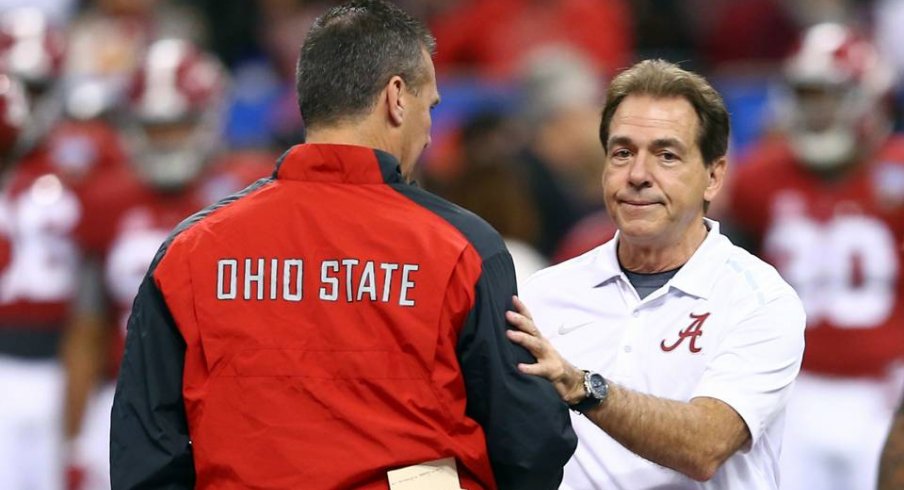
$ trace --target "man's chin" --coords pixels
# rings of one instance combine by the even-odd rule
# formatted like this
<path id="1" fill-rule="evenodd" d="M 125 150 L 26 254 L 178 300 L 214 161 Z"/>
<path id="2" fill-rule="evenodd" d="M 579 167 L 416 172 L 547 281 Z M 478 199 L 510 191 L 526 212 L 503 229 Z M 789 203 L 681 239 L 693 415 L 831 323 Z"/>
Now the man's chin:
<path id="1" fill-rule="evenodd" d="M 639 218 L 632 218 L 628 219 L 622 218 L 617 221 L 617 226 L 622 236 L 632 241 L 643 242 L 655 240 L 661 233 L 661 224 L 655 220 Z"/>

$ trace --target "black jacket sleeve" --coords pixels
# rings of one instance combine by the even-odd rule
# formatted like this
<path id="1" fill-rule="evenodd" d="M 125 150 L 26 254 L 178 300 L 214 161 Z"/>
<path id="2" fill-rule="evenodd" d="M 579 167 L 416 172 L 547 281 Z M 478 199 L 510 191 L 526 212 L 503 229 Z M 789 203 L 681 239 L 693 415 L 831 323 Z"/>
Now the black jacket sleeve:
<path id="1" fill-rule="evenodd" d="M 483 426 L 486 436 L 490 461 L 500 490 L 534 490 L 558 488 L 563 475 L 563 467 L 574 451 L 577 443 L 567 408 L 549 383 L 543 379 L 522 374 L 517 368 L 518 362 L 532 363 L 536 361 L 526 350 L 508 340 L 505 333 L 509 327 L 504 318 L 505 311 L 512 308 L 512 296 L 517 292 L 511 256 L 506 252 L 500 252 L 484 261 L 482 274 L 476 285 L 476 299 L 459 339 L 458 352 L 467 392 L 467 414 Z"/>
<path id="2" fill-rule="evenodd" d="M 149 273 L 141 285 L 129 319 L 125 351 L 121 366 L 111 415 L 110 456 L 111 483 L 113 489 L 193 489 L 195 478 L 191 446 L 182 395 L 182 379 L 186 345 L 177 328 L 160 291 Z"/>

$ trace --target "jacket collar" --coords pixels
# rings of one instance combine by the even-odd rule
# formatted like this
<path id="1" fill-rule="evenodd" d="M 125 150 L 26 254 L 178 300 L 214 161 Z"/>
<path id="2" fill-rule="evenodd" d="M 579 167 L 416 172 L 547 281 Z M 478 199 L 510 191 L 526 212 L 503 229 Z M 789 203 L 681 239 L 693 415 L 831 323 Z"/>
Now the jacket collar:
<path id="1" fill-rule="evenodd" d="M 292 147 L 281 156 L 274 172 L 274 178 L 281 180 L 295 180 L 312 182 L 358 184 L 404 183 L 398 160 L 393 156 L 383 151 L 367 147 L 332 144 L 300 144 Z"/>

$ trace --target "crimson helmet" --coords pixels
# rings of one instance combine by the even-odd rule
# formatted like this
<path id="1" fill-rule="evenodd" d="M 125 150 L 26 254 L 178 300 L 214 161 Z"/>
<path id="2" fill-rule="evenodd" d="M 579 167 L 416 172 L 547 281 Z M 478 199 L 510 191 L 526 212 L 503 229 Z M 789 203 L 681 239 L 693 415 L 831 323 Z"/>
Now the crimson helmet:
<path id="1" fill-rule="evenodd" d="M 18 78 L 28 86 L 40 89 L 47 87 L 61 76 L 65 47 L 65 40 L 62 28 L 52 23 L 39 9 L 30 7 L 11 9 L 0 14 L 0 71 Z"/>
<path id="2" fill-rule="evenodd" d="M 192 182 L 197 178 L 215 150 L 219 141 L 226 85 L 226 72 L 216 59 L 189 41 L 178 39 L 163 39 L 151 44 L 130 85 L 128 114 L 130 123 L 127 135 L 134 161 L 141 175 L 152 185 L 167 189 L 178 189 Z"/>
<path id="3" fill-rule="evenodd" d="M 16 78 L 0 73 L 0 158 L 4 158 L 10 155 L 16 147 L 20 135 L 28 117 L 29 109 L 26 95 L 23 86 Z"/>
<path id="4" fill-rule="evenodd" d="M 785 90 L 779 100 L 779 113 L 793 150 L 804 164 L 816 169 L 829 170 L 855 162 L 862 151 L 871 149 L 888 135 L 891 129 L 891 119 L 887 103 L 894 85 L 894 72 L 890 65 L 882 60 L 875 46 L 868 40 L 847 26 L 831 23 L 814 25 L 804 32 L 798 47 L 786 61 L 784 67 Z"/>

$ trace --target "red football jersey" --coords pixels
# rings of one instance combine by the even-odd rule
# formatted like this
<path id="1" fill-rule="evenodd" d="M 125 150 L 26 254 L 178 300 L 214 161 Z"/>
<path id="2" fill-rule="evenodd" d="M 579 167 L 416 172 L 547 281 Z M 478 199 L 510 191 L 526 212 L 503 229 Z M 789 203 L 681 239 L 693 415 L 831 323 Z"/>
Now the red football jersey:
<path id="1" fill-rule="evenodd" d="M 768 141 L 752 151 L 750 161 L 737 167 L 731 197 L 731 211 L 740 228 L 747 231 L 758 245 L 764 259 L 770 261 L 799 294 L 807 312 L 807 330 L 803 369 L 818 373 L 847 376 L 881 375 L 892 362 L 901 358 L 904 348 L 904 293 L 902 281 L 904 225 L 904 140 L 896 139 L 889 142 L 870 160 L 835 179 L 821 178 L 796 160 L 783 141 Z"/>
<path id="2" fill-rule="evenodd" d="M 82 231 L 86 223 L 84 198 L 106 173 L 122 165 L 124 157 L 115 131 L 103 122 L 63 121 L 53 128 L 40 145 L 18 162 L 3 187 L 0 199 L 0 238 L 0 265 L 5 264 L 0 270 L 0 324 L 16 328 L 31 327 L 42 329 L 61 329 L 68 319 L 69 307 L 75 297 L 81 247 L 85 246 Z"/>
<path id="3" fill-rule="evenodd" d="M 84 122 L 64 121 L 53 128 L 40 143 L 14 165 L 0 187 L 0 328 L 12 335 L 5 337 L 4 351 L 16 355 L 56 355 L 59 333 L 71 318 L 71 308 L 79 291 L 82 252 L 89 245 L 83 233 L 90 214 L 86 212 L 85 196 L 107 172 L 123 165 L 124 158 L 115 130 L 101 121 Z"/>
<path id="4" fill-rule="evenodd" d="M 81 203 L 75 192 L 56 175 L 22 167 L 15 170 L 0 191 L 0 328 L 58 330 L 64 325 L 68 314 L 68 305 L 72 302 L 76 289 L 79 256 L 75 232 L 82 217 Z"/>
<path id="5" fill-rule="evenodd" d="M 80 191 L 93 185 L 95 180 L 101 176 L 125 165 L 127 161 L 126 154 L 119 135 L 115 128 L 101 120 L 78 121 L 74 120 L 63 120 L 53 127 L 41 143 L 29 156 L 23 164 L 37 171 L 51 172 L 57 175 L 71 187 Z"/>

